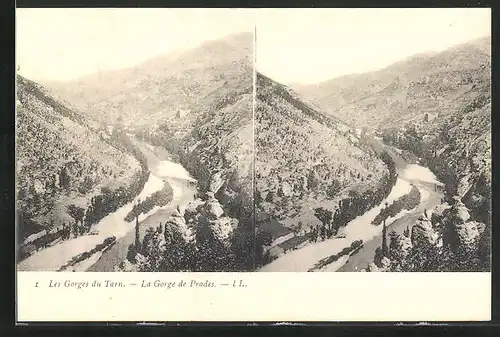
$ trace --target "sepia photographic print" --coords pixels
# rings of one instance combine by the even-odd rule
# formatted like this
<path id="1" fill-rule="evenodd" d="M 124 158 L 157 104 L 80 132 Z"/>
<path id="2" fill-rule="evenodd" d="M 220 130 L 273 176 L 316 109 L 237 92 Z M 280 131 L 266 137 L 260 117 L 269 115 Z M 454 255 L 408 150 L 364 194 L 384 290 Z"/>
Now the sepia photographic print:
<path id="1" fill-rule="evenodd" d="M 16 9 L 16 256 L 19 304 L 29 318 L 52 321 L 56 314 L 68 320 L 136 319 L 243 320 L 328 320 L 407 319 L 426 314 L 454 319 L 488 317 L 488 284 L 491 261 L 491 14 L 489 9 L 151 9 L 38 9 Z M 369 296 L 377 303 L 390 292 L 408 292 L 407 300 L 415 304 L 406 312 L 380 311 L 367 304 L 365 316 L 354 303 Z M 447 311 L 440 305 L 424 310 L 417 305 L 425 296 L 443 296 L 447 289 L 454 302 Z M 68 313 L 67 303 L 91 299 L 102 315 L 83 305 Z M 288 296 L 301 286 L 309 288 L 308 294 L 290 306 Z M 152 298 L 176 304 L 159 312 L 145 302 Z M 28 305 L 36 297 L 38 302 L 52 301 L 45 312 Z M 191 288 L 199 303 L 186 301 L 182 288 Z M 310 311 L 320 302 L 340 304 L 327 310 Z M 473 282 L 481 292 L 474 294 L 457 289 Z M 132 301 L 142 312 L 118 311 Z M 263 296 L 272 296 L 275 305 L 262 308 Z M 375 295 L 365 283 L 385 289 Z M 463 281 L 451 283 L 448 271 Z M 249 303 L 244 310 L 233 310 L 241 302 Z M 470 309 L 470 316 L 460 316 L 459 310 Z M 346 291 L 324 292 L 329 286 Z M 214 302 L 224 307 L 215 311 Z"/>
<path id="2" fill-rule="evenodd" d="M 354 272 L 359 271 L 422 272 L 453 271 L 490 271 L 491 189 L 491 50 L 489 13 L 484 11 L 425 9 L 407 10 L 345 9 L 328 11 L 300 19 L 305 10 L 273 11 L 261 17 L 257 26 L 256 67 L 257 72 L 255 122 L 256 202 L 257 228 L 271 231 L 273 241 L 261 271 L 328 271 Z"/>
<path id="3" fill-rule="evenodd" d="M 231 19 L 231 9 L 206 16 L 203 10 L 60 9 L 18 9 L 18 67 L 16 112 L 18 271 L 299 271 L 488 271 L 490 267 L 491 191 L 491 45 L 486 12 L 456 12 L 455 17 L 445 10 L 385 11 L 332 11 L 300 21 L 301 11 L 270 10 L 255 17 L 237 11 L 238 23 Z M 297 23 L 292 29 L 279 29 L 289 22 Z M 103 24 L 111 29 L 95 35 Z M 416 25 L 425 17 L 426 27 Z M 324 34 L 326 39 L 310 39 Z"/>
<path id="4" fill-rule="evenodd" d="M 18 269 L 33 271 L 252 271 L 254 242 L 252 180 L 252 116 L 254 24 L 244 12 L 216 11 L 208 17 L 206 10 L 64 9 L 23 9 L 18 12 L 17 140 L 18 204 Z M 233 14 L 241 18 L 236 24 Z"/>

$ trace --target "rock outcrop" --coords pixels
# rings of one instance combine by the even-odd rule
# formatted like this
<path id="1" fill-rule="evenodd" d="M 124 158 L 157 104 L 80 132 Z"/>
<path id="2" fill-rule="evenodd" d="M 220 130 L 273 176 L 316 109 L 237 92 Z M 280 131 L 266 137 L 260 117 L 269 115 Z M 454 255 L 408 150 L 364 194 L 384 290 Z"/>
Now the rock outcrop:
<path id="1" fill-rule="evenodd" d="M 473 241 L 478 234 L 477 226 L 473 224 L 466 225 L 466 222 L 470 219 L 470 215 L 467 209 L 460 199 L 460 197 L 455 196 L 450 202 L 452 206 L 443 212 L 443 245 L 449 247 L 454 251 L 458 249 L 462 243 L 468 243 Z"/>
<path id="2" fill-rule="evenodd" d="M 166 221 L 165 226 L 171 226 L 174 231 L 181 234 L 185 242 L 189 242 L 193 240 L 194 235 L 193 230 L 194 224 L 192 223 L 188 225 L 185 215 L 181 215 L 181 214 L 177 212 L 173 212 L 170 218 Z"/>
<path id="3" fill-rule="evenodd" d="M 467 246 L 471 246 L 479 236 L 480 235 L 479 230 L 479 226 L 478 226 L 480 223 L 472 221 L 471 222 L 467 222 L 463 224 L 457 225 L 456 228 L 459 240 L 460 245 Z"/>
<path id="4" fill-rule="evenodd" d="M 238 222 L 236 219 L 228 217 L 222 217 L 210 222 L 210 227 L 216 237 L 228 247 L 230 243 L 229 240 L 232 236 L 232 235 L 238 224 Z"/>
<path id="5" fill-rule="evenodd" d="M 293 189 L 289 183 L 285 181 L 285 182 L 282 183 L 281 188 L 282 193 L 285 197 L 293 195 Z"/>
<path id="6" fill-rule="evenodd" d="M 410 251 L 413 246 L 412 242 L 410 238 L 406 236 L 399 236 L 399 240 L 397 240 L 397 244 L 396 249 L 401 252 L 403 256 L 406 256 Z"/>
<path id="7" fill-rule="evenodd" d="M 385 257 L 383 259 L 382 257 L 381 264 L 381 268 L 379 269 L 383 270 L 381 269 L 387 270 L 390 266 L 391 264 L 391 260 L 389 258 Z"/>
<path id="8" fill-rule="evenodd" d="M 115 272 L 138 272 L 139 270 L 138 265 L 131 262 L 126 259 L 118 266 L 115 266 L 114 269 Z M 143 259 L 142 255 L 141 256 Z"/>
<path id="9" fill-rule="evenodd" d="M 210 182 L 208 191 L 214 193 L 212 194 L 217 194 L 224 184 L 225 183 L 223 177 L 223 172 L 217 172 L 217 173 L 213 175 Z"/>
<path id="10" fill-rule="evenodd" d="M 214 220 L 220 217 L 224 214 L 224 211 L 222 207 L 218 201 L 214 198 L 207 201 L 205 205 L 204 209 L 208 218 Z"/>
<path id="11" fill-rule="evenodd" d="M 426 244 L 435 244 L 438 239 L 438 235 L 434 229 L 431 220 L 423 215 L 411 229 L 411 245 Z"/>
<path id="12" fill-rule="evenodd" d="M 379 272 L 380 270 L 375 263 L 371 262 L 373 263 L 370 263 L 366 269 L 366 271 L 371 272 Z"/>

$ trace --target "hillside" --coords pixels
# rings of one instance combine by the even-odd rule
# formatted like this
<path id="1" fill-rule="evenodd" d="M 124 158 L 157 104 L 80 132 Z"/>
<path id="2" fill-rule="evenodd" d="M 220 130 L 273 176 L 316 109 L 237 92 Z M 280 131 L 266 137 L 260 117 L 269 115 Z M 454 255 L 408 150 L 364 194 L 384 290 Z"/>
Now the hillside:
<path id="1" fill-rule="evenodd" d="M 345 119 L 357 127 L 370 129 L 383 138 L 384 142 L 417 155 L 423 165 L 429 167 L 446 186 L 446 193 L 443 204 L 436 209 L 452 209 L 448 215 L 430 219 L 425 217 L 410 226 L 405 236 L 393 236 L 396 256 L 376 254 L 372 270 L 411 271 L 468 271 L 489 269 L 491 221 L 491 116 L 491 42 L 489 37 L 452 47 L 440 53 L 416 55 L 377 72 L 347 76 L 329 81 L 315 86 L 297 86 L 300 92 L 333 115 Z M 411 240 L 403 251 L 399 245 Z"/>
<path id="2" fill-rule="evenodd" d="M 195 48 L 158 57 L 128 69 L 103 72 L 72 81 L 61 83 L 45 83 L 56 96 L 69 102 L 79 110 L 105 124 L 123 123 L 131 128 L 137 129 L 141 127 L 147 129 L 152 125 L 169 122 L 178 115 L 184 120 L 190 120 L 192 113 L 196 114 L 206 103 L 200 99 L 225 86 L 233 75 L 243 73 L 246 67 L 251 67 L 253 51 L 252 47 L 253 37 L 250 33 L 244 33 L 213 41 L 208 41 Z"/>
<path id="3" fill-rule="evenodd" d="M 491 64 L 491 42 L 489 37 L 456 46 L 439 53 L 430 53 L 418 54 L 391 65 L 384 69 L 368 73 L 348 75 L 314 85 L 303 85 L 295 87 L 299 93 L 315 102 L 326 111 L 357 127 L 378 127 L 382 128 L 400 125 L 403 122 L 422 117 L 427 113 L 432 117 L 461 106 L 462 100 L 468 96 L 474 99 L 474 93 L 478 91 L 477 87 L 488 83 Z"/>
<path id="4" fill-rule="evenodd" d="M 241 33 L 213 41 L 208 41 L 195 48 L 156 58 L 130 69 L 102 73 L 64 84 L 51 84 L 52 91 L 92 117 L 110 125 L 124 125 L 129 131 L 150 142 L 168 149 L 177 161 L 181 162 L 200 183 L 202 192 L 208 190 L 213 175 L 218 180 L 228 179 L 236 168 L 240 179 L 250 180 L 249 171 L 250 167 L 251 143 L 253 37 L 252 33 Z"/>
<path id="5" fill-rule="evenodd" d="M 253 199 L 252 186 L 253 170 L 252 111 L 253 75 L 250 61 L 252 40 L 248 40 L 248 48 L 243 48 L 248 57 L 238 57 L 222 67 L 214 71 L 214 77 L 205 78 L 200 86 L 204 87 L 204 92 L 190 103 L 190 109 L 188 113 L 171 117 L 165 122 L 146 131 L 138 130 L 139 136 L 152 143 L 167 148 L 198 182 L 199 197 L 203 199 L 215 197 L 224 209 L 225 214 L 235 219 L 238 225 L 229 238 L 234 248 L 235 263 L 240 266 L 236 270 L 251 270 L 254 264 L 253 221 Z M 238 46 L 224 45 L 223 49 L 233 49 Z M 191 78 L 182 84 L 190 86 Z"/>
<path id="6" fill-rule="evenodd" d="M 309 230 L 316 227 L 320 222 L 314 214 L 314 210 L 319 207 L 336 212 L 339 216 L 334 224 L 347 223 L 347 218 L 360 213 L 377 202 L 377 197 L 383 197 L 391 186 L 388 169 L 383 162 L 371 148 L 363 144 L 352 129 L 333 117 L 329 117 L 304 101 L 291 89 L 257 73 L 257 89 L 255 120 L 255 169 L 257 213 L 267 213 L 287 226 L 300 231 Z M 354 201 L 363 199 L 362 206 Z M 345 213 L 339 214 L 340 208 Z"/>
<path id="7" fill-rule="evenodd" d="M 491 176 L 491 41 L 489 37 L 472 41 L 468 43 L 456 46 L 439 53 L 418 55 L 402 61 L 377 72 L 348 76 L 317 85 L 298 88 L 302 94 L 308 97 L 333 115 L 344 118 L 356 126 L 379 129 L 385 141 L 413 152 L 422 157 L 439 178 L 446 183 L 450 194 L 458 194 L 468 206 L 481 209 L 480 213 L 489 208 Z M 476 202 L 482 205 L 471 206 Z"/>
<path id="8" fill-rule="evenodd" d="M 165 72 L 159 72 L 128 92 L 129 99 L 124 98 L 123 106 L 137 103 L 135 99 L 144 93 L 165 91 L 165 95 L 157 94 L 148 96 L 160 110 L 146 104 L 141 106 L 141 111 L 133 116 L 133 124 L 129 129 L 139 137 L 151 143 L 165 148 L 198 180 L 200 193 L 211 192 L 223 199 L 225 194 L 231 194 L 244 185 L 248 205 L 251 206 L 252 116 L 252 87 L 253 75 L 252 70 L 253 38 L 252 34 L 240 34 L 219 40 L 206 42 L 199 47 L 181 53 L 175 61 L 161 57 L 138 67 L 151 75 L 164 64 Z M 127 78 L 126 83 L 134 82 L 136 78 Z M 141 118 L 148 125 L 144 128 L 140 123 Z M 190 95 L 179 95 L 180 90 Z"/>
<path id="9" fill-rule="evenodd" d="M 85 115 L 95 118 L 108 125 L 122 126 L 141 140 L 168 150 L 172 160 L 183 165 L 198 182 L 198 203 L 216 198 L 227 216 L 236 219 L 237 227 L 228 239 L 237 248 L 235 252 L 237 270 L 250 270 L 253 265 L 253 241 L 252 144 L 253 34 L 239 34 L 213 41 L 208 41 L 196 48 L 154 59 L 127 70 L 107 72 L 63 84 L 51 84 L 52 91 L 69 102 Z"/>
<path id="10" fill-rule="evenodd" d="M 84 233 L 90 225 L 104 216 L 108 210 L 133 195 L 140 187 L 146 173 L 138 160 L 123 148 L 114 144 L 109 134 L 97 131 L 88 126 L 82 117 L 56 100 L 41 86 L 18 75 L 17 80 L 16 126 L 17 130 L 17 184 L 18 198 L 17 203 L 19 239 L 24 240 L 32 233 L 39 233 L 44 229 L 55 234 L 60 233 L 63 227 L 74 236 Z M 53 239 L 59 236 L 54 234 Z"/>

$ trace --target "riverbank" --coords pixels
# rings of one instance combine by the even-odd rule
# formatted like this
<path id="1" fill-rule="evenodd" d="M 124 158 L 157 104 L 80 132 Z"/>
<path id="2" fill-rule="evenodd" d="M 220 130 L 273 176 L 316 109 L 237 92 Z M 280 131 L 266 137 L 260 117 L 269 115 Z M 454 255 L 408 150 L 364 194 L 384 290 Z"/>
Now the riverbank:
<path id="1" fill-rule="evenodd" d="M 404 231 L 409 225 L 414 224 L 425 211 L 429 212 L 442 202 L 443 193 L 433 187 L 440 184 L 433 173 L 429 170 L 421 166 L 413 165 L 409 165 L 402 175 L 403 179 L 407 179 L 417 187 L 421 196 L 419 205 L 411 211 L 402 211 L 395 217 L 387 219 L 387 233 L 394 231 L 402 235 Z M 336 270 L 340 272 L 355 272 L 365 268 L 373 261 L 376 248 L 381 247 L 382 236 L 380 231 L 372 240 L 365 242 L 363 246 L 357 253 L 350 256 L 346 262 Z"/>
<path id="2" fill-rule="evenodd" d="M 157 227 L 160 223 L 164 223 L 176 209 L 178 205 L 184 205 L 194 200 L 197 192 L 196 185 L 196 180 L 192 178 L 182 165 L 172 162 L 170 155 L 166 150 L 143 143 L 136 144 L 146 156 L 152 175 L 161 181 L 162 186 L 166 181 L 172 189 L 173 194 L 172 201 L 166 205 L 161 207 L 157 206 L 142 216 L 139 220 L 139 235 L 141 239 L 149 227 Z M 123 236 L 118 239 L 114 245 L 107 250 L 92 258 L 92 263 L 88 262 L 83 264 L 79 267 L 78 271 L 100 272 L 113 272 L 115 267 L 125 260 L 128 250 L 129 245 L 135 242 L 135 222 L 132 221 L 130 230 Z"/>
<path id="3" fill-rule="evenodd" d="M 144 198 L 155 192 L 162 186 L 163 181 L 151 174 L 140 194 L 134 200 L 123 206 L 116 211 L 106 216 L 100 221 L 92 227 L 89 233 L 78 237 L 62 241 L 50 247 L 41 250 L 22 261 L 17 266 L 18 271 L 56 271 L 69 262 L 73 257 L 89 251 L 97 245 L 103 242 L 108 237 L 113 236 L 120 238 L 133 228 L 133 224 L 126 223 L 124 220 L 125 216 L 131 211 L 136 200 Z"/>
<path id="4" fill-rule="evenodd" d="M 429 210 L 439 203 L 442 197 L 442 193 L 435 189 L 435 185 L 440 184 L 433 173 L 427 168 L 419 165 L 407 163 L 399 157 L 397 161 L 398 178 L 388 197 L 381 202 L 378 206 L 374 207 L 350 222 L 342 229 L 339 237 L 308 245 L 300 249 L 287 253 L 259 270 L 261 272 L 305 272 L 314 268 L 318 262 L 338 253 L 343 249 L 350 246 L 355 240 L 363 240 L 363 246 L 354 254 L 348 257 L 343 257 L 329 265 L 323 266 L 320 271 L 355 271 L 372 262 L 376 247 L 380 245 L 382 226 L 375 226 L 370 224 L 386 203 L 390 204 L 399 198 L 410 193 L 412 186 L 418 187 L 421 197 L 419 205 L 411 211 L 404 210 L 388 220 L 388 231 L 394 229 L 402 232 L 407 226 L 415 221 L 425 210 Z"/>
<path id="5" fill-rule="evenodd" d="M 164 207 L 155 207 L 148 212 L 139 216 L 140 227 L 142 234 L 151 225 L 157 226 L 159 222 L 166 218 L 178 205 L 193 200 L 196 192 L 195 181 L 182 166 L 167 159 L 170 158 L 167 152 L 141 143 L 136 143 L 147 159 L 150 175 L 141 192 L 133 200 L 107 216 L 93 226 L 88 234 L 60 242 L 55 245 L 39 251 L 21 262 L 17 266 L 18 271 L 56 271 L 67 264 L 75 257 L 91 250 L 109 237 L 114 236 L 116 240 L 115 244 L 64 270 L 68 271 L 112 271 L 115 262 L 117 266 L 126 256 L 128 245 L 133 242 L 135 221 L 128 222 L 124 220 L 127 215 L 133 208 L 135 203 L 139 200 L 143 200 L 162 189 L 165 183 L 169 183 L 173 191 L 172 201 Z M 132 236 L 132 242 L 128 242 Z"/>

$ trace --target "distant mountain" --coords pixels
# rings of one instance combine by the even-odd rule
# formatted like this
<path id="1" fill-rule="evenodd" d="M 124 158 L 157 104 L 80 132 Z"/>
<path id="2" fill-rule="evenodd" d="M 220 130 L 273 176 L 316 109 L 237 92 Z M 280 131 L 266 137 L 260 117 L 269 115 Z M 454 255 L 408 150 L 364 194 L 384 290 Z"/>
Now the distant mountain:
<path id="1" fill-rule="evenodd" d="M 159 57 L 125 70 L 109 71 L 88 76 L 75 81 L 60 83 L 45 83 L 56 96 L 69 102 L 79 110 L 106 124 L 124 123 L 134 129 L 151 127 L 151 125 L 162 123 L 177 115 L 181 115 L 183 119 L 191 119 L 191 114 L 201 110 L 208 103 L 202 99 L 208 96 L 214 97 L 213 93 L 226 85 L 232 77 L 245 72 L 247 68 L 252 66 L 253 44 L 253 37 L 251 33 L 243 33 L 212 41 L 208 41 L 196 48 Z"/>
<path id="2" fill-rule="evenodd" d="M 379 71 L 369 73 L 349 75 L 334 79 L 315 85 L 303 85 L 295 87 L 300 94 L 316 103 L 326 111 L 357 127 L 378 127 L 382 128 L 400 125 L 403 122 L 422 117 L 426 114 L 444 114 L 448 111 L 458 108 L 468 96 L 473 99 L 476 92 L 481 91 L 489 86 L 491 61 L 491 42 L 489 37 L 456 46 L 439 53 L 418 54 L 403 60 Z"/>
<path id="3" fill-rule="evenodd" d="M 293 90 L 257 72 L 255 123 L 255 179 L 257 194 L 257 213 L 266 213 L 279 220 L 287 226 L 301 230 L 315 226 L 319 221 L 314 215 L 314 209 L 320 207 L 334 211 L 339 208 L 339 202 L 346 200 L 355 195 L 362 195 L 370 190 L 374 191 L 383 184 L 383 179 L 390 173 L 384 163 L 373 150 L 362 143 L 356 131 L 339 120 L 324 113 L 305 101 Z M 368 207 L 371 201 L 367 198 L 364 205 Z"/>
<path id="4" fill-rule="evenodd" d="M 17 152 L 16 161 L 18 199 L 17 204 L 20 240 L 24 239 L 29 235 L 44 230 L 56 230 L 62 226 L 71 226 L 71 232 L 77 234 L 87 230 L 89 225 L 104 215 L 105 210 L 98 209 L 100 204 L 94 197 L 106 200 L 102 195 L 111 194 L 119 190 L 124 192 L 122 198 L 131 193 L 129 186 L 142 178 L 141 163 L 125 150 L 114 145 L 110 139 L 110 135 L 105 132 L 94 129 L 82 116 L 63 105 L 38 84 L 18 75 L 17 80 L 16 126 L 17 136 L 16 144 Z M 116 197 L 115 203 L 120 203 L 120 198 Z"/>

